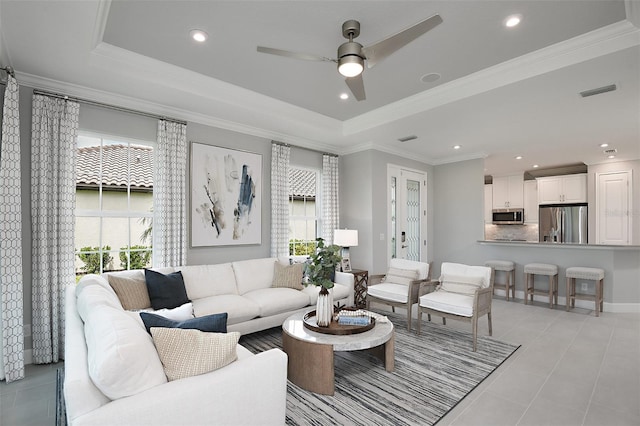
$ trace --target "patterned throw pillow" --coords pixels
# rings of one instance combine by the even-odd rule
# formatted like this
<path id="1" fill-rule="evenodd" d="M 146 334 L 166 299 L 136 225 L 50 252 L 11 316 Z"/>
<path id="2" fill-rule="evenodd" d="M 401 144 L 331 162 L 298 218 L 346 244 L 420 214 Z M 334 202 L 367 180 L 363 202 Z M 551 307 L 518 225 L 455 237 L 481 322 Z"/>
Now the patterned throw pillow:
<path id="1" fill-rule="evenodd" d="M 484 281 L 484 277 L 469 276 L 443 275 L 438 279 L 441 283 L 441 289 L 448 292 L 473 296 L 478 288 L 482 288 Z"/>
<path id="2" fill-rule="evenodd" d="M 304 268 L 304 264 L 300 263 L 289 265 L 283 265 L 277 261 L 275 263 L 274 274 L 272 284 L 272 288 L 289 288 L 299 290 L 303 289 L 302 281 Z"/>
<path id="3" fill-rule="evenodd" d="M 144 279 L 136 279 L 120 277 L 112 275 L 108 275 L 108 281 L 110 286 L 112 287 L 125 310 L 138 310 L 151 308 L 151 303 L 148 292 L 146 282 Z"/>
<path id="4" fill-rule="evenodd" d="M 237 359 L 236 347 L 240 336 L 240 332 L 224 333 L 208 333 L 192 329 L 164 328 L 152 327 L 151 332 L 156 348 L 168 380 L 171 381 L 202 374 L 224 367 Z"/>
<path id="5" fill-rule="evenodd" d="M 410 282 L 417 279 L 419 273 L 417 270 L 413 270 L 393 268 L 389 268 L 389 269 L 384 279 L 384 283 L 389 283 L 406 285 L 408 286 Z"/>

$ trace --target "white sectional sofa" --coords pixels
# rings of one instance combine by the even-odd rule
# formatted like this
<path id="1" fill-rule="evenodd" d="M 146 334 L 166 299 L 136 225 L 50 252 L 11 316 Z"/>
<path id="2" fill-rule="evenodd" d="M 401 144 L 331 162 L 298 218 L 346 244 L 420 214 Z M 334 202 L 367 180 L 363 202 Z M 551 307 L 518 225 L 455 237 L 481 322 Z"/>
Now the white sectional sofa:
<path id="1" fill-rule="evenodd" d="M 158 355 L 138 313 L 124 310 L 116 294 L 108 283 L 109 274 L 84 276 L 76 287 L 68 287 L 66 298 L 65 377 L 64 389 L 68 425 L 158 424 L 186 424 L 283 424 L 285 420 L 286 398 L 287 358 L 283 351 L 274 349 L 255 355 L 237 344 L 237 360 L 215 371 L 173 381 L 166 381 Z M 180 271 L 196 317 L 227 312 L 227 331 L 246 334 L 280 325 L 292 313 L 310 309 L 316 304 L 318 288 L 311 286 L 299 290 L 272 287 L 276 258 L 264 258 L 220 264 L 161 268 L 155 270 L 164 274 Z M 353 275 L 337 272 L 333 292 L 335 301 L 349 306 L 353 304 Z M 144 270 L 109 273 L 117 276 L 140 279 L 144 277 Z M 288 265 L 288 258 L 279 262 Z"/>

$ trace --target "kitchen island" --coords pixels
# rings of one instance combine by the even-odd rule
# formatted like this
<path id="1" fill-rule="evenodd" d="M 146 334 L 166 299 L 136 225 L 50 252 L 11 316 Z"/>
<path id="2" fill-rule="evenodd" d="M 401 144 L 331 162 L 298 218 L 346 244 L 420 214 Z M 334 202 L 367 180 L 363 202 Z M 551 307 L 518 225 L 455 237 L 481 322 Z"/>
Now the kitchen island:
<path id="1" fill-rule="evenodd" d="M 481 246 L 484 260 L 496 259 L 513 261 L 516 265 L 516 298 L 523 299 L 524 295 L 524 265 L 530 263 L 545 263 L 554 264 L 559 267 L 559 308 L 564 308 L 565 304 L 566 267 L 581 266 L 600 268 L 605 271 L 604 288 L 604 312 L 640 312 L 640 246 L 605 245 L 502 240 L 480 240 L 476 242 Z M 593 293 L 596 285 L 591 281 L 585 281 L 588 286 L 587 293 Z M 577 301 L 576 305 L 593 309 L 593 303 Z M 543 301 L 543 297 L 533 299 Z M 578 284 L 578 289 L 582 283 L 579 279 Z"/>

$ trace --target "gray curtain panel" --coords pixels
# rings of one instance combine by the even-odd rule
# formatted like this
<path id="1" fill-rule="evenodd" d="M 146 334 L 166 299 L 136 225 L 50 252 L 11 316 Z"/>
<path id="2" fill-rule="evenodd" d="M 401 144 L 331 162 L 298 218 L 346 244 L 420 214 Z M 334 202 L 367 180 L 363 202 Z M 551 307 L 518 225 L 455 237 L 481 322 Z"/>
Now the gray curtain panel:
<path id="1" fill-rule="evenodd" d="M 290 147 L 276 143 L 272 143 L 271 172 L 271 209 L 272 213 L 271 220 L 271 257 L 285 257 L 289 255 L 288 241 L 289 235 L 289 210 L 288 206 L 289 194 L 289 177 Z"/>
<path id="2" fill-rule="evenodd" d="M 326 244 L 333 244 L 333 238 L 334 230 L 339 228 L 339 184 L 338 161 L 338 157 L 333 155 L 323 154 L 322 185 L 322 236 Z"/>
<path id="3" fill-rule="evenodd" d="M 19 87 L 15 78 L 9 74 L 4 97 L 2 121 L 2 137 L 0 143 L 0 210 L 0 236 L 0 299 L 0 379 L 6 379 L 7 383 L 24 377 L 23 297 L 21 215 L 21 179 L 20 156 L 19 111 Z"/>
<path id="4" fill-rule="evenodd" d="M 40 364 L 57 362 L 64 357 L 64 287 L 75 284 L 74 251 L 75 169 L 78 127 L 79 106 L 77 102 L 38 94 L 34 94 L 32 111 L 31 164 L 32 267 L 32 313 L 33 363 Z"/>

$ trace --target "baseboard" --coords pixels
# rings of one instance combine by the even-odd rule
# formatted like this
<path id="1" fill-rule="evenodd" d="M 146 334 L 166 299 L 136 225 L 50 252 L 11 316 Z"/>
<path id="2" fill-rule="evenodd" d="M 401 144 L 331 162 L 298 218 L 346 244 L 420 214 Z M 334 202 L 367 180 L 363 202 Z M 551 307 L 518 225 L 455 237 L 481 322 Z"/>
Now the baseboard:
<path id="1" fill-rule="evenodd" d="M 620 313 L 640 313 L 640 303 L 613 303 L 604 301 L 603 306 L 603 312 Z M 591 310 L 594 310 L 594 302 L 582 300 L 575 300 L 575 307 Z M 546 296 L 534 295 L 534 301 L 544 303 L 548 303 L 548 297 Z M 558 296 L 558 306 L 566 306 L 566 297 Z M 517 299 L 524 300 L 524 291 L 517 291 L 515 293 Z M 500 289 L 495 289 L 495 295 L 505 297 L 505 291 Z"/>

